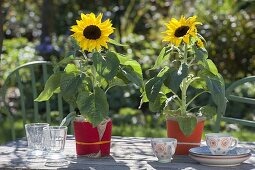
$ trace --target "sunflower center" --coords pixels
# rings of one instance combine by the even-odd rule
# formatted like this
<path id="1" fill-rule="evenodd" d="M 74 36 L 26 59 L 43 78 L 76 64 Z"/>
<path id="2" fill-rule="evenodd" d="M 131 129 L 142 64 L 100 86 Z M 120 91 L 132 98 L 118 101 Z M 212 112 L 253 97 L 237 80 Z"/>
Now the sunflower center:
<path id="1" fill-rule="evenodd" d="M 189 26 L 182 26 L 178 28 L 177 28 L 174 35 L 177 37 L 181 37 L 185 35 L 188 31 L 189 30 Z"/>
<path id="2" fill-rule="evenodd" d="M 99 39 L 101 35 L 101 31 L 99 27 L 95 25 L 91 25 L 87 26 L 83 31 L 83 34 L 85 38 L 93 40 Z"/>

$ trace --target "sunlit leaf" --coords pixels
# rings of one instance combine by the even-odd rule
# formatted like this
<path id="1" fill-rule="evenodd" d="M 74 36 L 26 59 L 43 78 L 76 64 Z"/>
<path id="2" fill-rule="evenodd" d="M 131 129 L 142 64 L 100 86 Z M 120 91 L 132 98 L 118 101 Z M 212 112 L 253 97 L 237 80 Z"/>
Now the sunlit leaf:
<path id="1" fill-rule="evenodd" d="M 120 44 L 120 43 L 112 39 L 109 39 L 109 43 L 110 43 L 117 46 L 129 46 L 125 44 Z"/>
<path id="2" fill-rule="evenodd" d="M 60 81 L 62 73 L 61 72 L 57 72 L 59 73 L 56 73 L 50 76 L 48 80 L 46 82 L 44 89 L 40 94 L 40 95 L 34 100 L 39 102 L 49 100 L 50 98 L 54 93 L 60 86 Z"/>

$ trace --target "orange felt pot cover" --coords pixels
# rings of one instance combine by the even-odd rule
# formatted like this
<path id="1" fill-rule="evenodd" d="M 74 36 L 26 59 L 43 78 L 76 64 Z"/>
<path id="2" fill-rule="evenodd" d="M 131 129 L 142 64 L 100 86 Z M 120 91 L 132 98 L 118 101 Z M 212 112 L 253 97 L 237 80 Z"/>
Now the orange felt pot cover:
<path id="1" fill-rule="evenodd" d="M 110 120 L 107 124 L 103 135 L 101 141 L 100 139 L 97 127 L 93 127 L 91 123 L 87 122 L 74 122 L 74 131 L 76 143 L 76 151 L 77 155 L 86 155 L 99 153 L 100 150 L 101 152 L 101 156 L 109 156 L 110 154 L 110 146 L 112 127 L 112 121 Z"/>
<path id="2" fill-rule="evenodd" d="M 167 134 L 169 138 L 173 138 L 177 139 L 177 143 L 178 142 L 175 154 L 178 155 L 187 155 L 189 154 L 189 150 L 192 148 L 200 146 L 201 139 L 204 126 L 204 123 L 205 119 L 203 119 L 199 120 L 193 132 L 190 136 L 185 136 L 180 129 L 177 121 L 173 119 L 169 119 L 166 121 L 167 129 Z"/>

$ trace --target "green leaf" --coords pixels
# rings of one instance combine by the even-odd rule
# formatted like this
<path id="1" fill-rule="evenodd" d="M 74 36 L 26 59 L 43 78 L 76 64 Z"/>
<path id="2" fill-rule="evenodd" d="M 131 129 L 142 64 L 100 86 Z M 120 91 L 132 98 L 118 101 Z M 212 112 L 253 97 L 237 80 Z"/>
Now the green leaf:
<path id="1" fill-rule="evenodd" d="M 129 60 L 127 61 L 122 65 L 129 66 L 138 74 L 141 79 L 143 78 L 142 74 L 142 70 L 140 65 L 137 61 L 133 60 Z"/>
<path id="2" fill-rule="evenodd" d="M 116 53 L 110 52 L 106 53 L 106 55 L 104 58 L 101 54 L 97 52 L 93 54 L 92 58 L 94 67 L 96 68 L 97 73 L 103 77 L 107 80 L 109 81 L 109 80 L 113 79 L 114 75 L 115 77 L 118 71 L 120 62 L 115 54 Z"/>
<path id="3" fill-rule="evenodd" d="M 121 65 L 125 67 L 123 67 L 125 71 L 125 68 L 127 68 L 131 67 L 133 71 L 134 71 L 137 76 L 138 74 L 139 79 L 143 80 L 143 77 L 141 65 L 135 60 L 130 59 L 126 57 L 121 54 L 117 53 L 114 52 L 119 60 Z M 119 74 L 118 77 L 122 79 L 123 79 L 123 81 L 126 82 L 126 80 L 124 80 L 125 78 L 123 78 L 128 76 L 124 76 L 124 77 L 122 76 L 126 74 L 119 75 L 122 73 L 117 73 Z M 132 81 L 129 79 L 128 79 L 128 80 Z"/>
<path id="4" fill-rule="evenodd" d="M 163 84 L 162 85 L 162 86 L 160 90 L 162 93 L 167 94 L 171 92 L 173 90 L 171 90 Z"/>
<path id="5" fill-rule="evenodd" d="M 131 82 L 135 83 L 137 86 L 142 87 L 143 85 L 143 80 L 140 75 L 141 74 L 139 74 L 135 71 L 134 70 L 131 66 L 125 66 L 120 70 L 122 71 L 122 75 Z"/>
<path id="6" fill-rule="evenodd" d="M 224 114 L 226 109 L 226 103 L 227 101 L 225 97 L 225 88 L 224 84 L 222 84 L 220 79 L 219 78 L 215 76 L 214 78 L 208 77 L 206 79 L 207 84 L 209 92 L 211 93 L 212 97 L 212 98 L 214 102 L 217 106 L 217 114 Z"/>
<path id="7" fill-rule="evenodd" d="M 116 52 L 112 52 L 114 53 L 115 53 L 115 54 L 119 60 L 120 62 L 120 64 L 124 65 L 125 63 L 126 62 L 130 60 L 132 59 L 130 59 L 124 55 Z"/>
<path id="8" fill-rule="evenodd" d="M 93 124 L 94 127 L 101 123 L 107 116 L 109 112 L 109 106 L 108 104 L 106 95 L 102 89 L 98 87 L 95 87 L 95 89 L 94 93 L 92 93 L 88 91 L 84 91 L 80 92 L 76 101 L 79 109 L 82 114 L 85 115 L 86 119 Z"/>
<path id="9" fill-rule="evenodd" d="M 187 87 L 188 86 L 193 82 L 199 79 L 200 79 L 200 77 L 196 77 L 191 74 L 187 77 L 186 82 Z"/>
<path id="10" fill-rule="evenodd" d="M 184 78 L 188 76 L 188 66 L 186 64 L 182 64 L 179 69 L 179 70 L 174 69 L 176 68 L 170 68 L 168 72 L 168 74 L 164 82 L 165 85 L 174 92 L 177 93 L 179 89 L 181 83 Z"/>
<path id="11" fill-rule="evenodd" d="M 158 96 L 163 83 L 164 79 L 163 79 L 160 77 L 155 77 L 151 79 L 145 84 L 145 89 L 147 97 L 150 100 L 148 101 L 154 102 L 157 97 Z"/>
<path id="12" fill-rule="evenodd" d="M 191 135 L 194 130 L 197 123 L 197 120 L 195 116 L 191 116 L 187 117 L 178 116 L 177 119 L 179 126 L 184 135 L 188 137 L 189 136 Z"/>
<path id="13" fill-rule="evenodd" d="M 126 77 L 124 74 L 124 72 L 121 68 L 119 72 L 118 72 L 116 77 L 120 79 L 124 82 L 126 83 L 124 84 L 129 84 L 130 82 Z"/>
<path id="14" fill-rule="evenodd" d="M 205 61 L 207 61 L 206 66 L 209 71 L 215 75 L 218 75 L 219 74 L 216 66 L 215 65 L 212 60 L 208 59 Z"/>
<path id="15" fill-rule="evenodd" d="M 76 97 L 78 90 L 77 90 L 82 83 L 82 78 L 79 76 L 74 75 L 76 74 L 70 73 L 69 74 L 65 73 L 67 74 L 62 74 L 60 82 L 60 85 L 61 93 L 65 101 L 66 101 L 74 107 L 76 107 Z"/>
<path id="16" fill-rule="evenodd" d="M 125 86 L 126 84 L 123 80 L 117 77 L 114 77 L 113 79 L 109 81 L 108 88 L 109 89 L 115 86 Z"/>
<path id="17" fill-rule="evenodd" d="M 60 66 L 61 67 L 62 67 L 74 60 L 76 58 L 72 55 L 68 55 L 70 56 L 66 57 L 60 61 L 55 65 L 54 66 L 54 72 L 57 72 Z"/>
<path id="18" fill-rule="evenodd" d="M 76 115 L 76 113 L 74 112 L 70 112 L 61 122 L 60 126 L 67 126 L 75 119 Z"/>
<path id="19" fill-rule="evenodd" d="M 140 109 L 143 103 L 149 102 L 148 97 L 147 99 L 146 92 L 144 91 L 142 91 L 142 96 L 141 94 L 142 97 L 140 102 L 139 109 Z"/>
<path id="20" fill-rule="evenodd" d="M 161 93 L 159 93 L 156 98 L 154 102 L 149 101 L 149 109 L 153 112 L 160 112 L 162 111 L 165 104 L 164 104 L 167 98 L 165 94 Z"/>
<path id="21" fill-rule="evenodd" d="M 61 91 L 59 86 L 54 92 L 55 93 L 60 93 Z"/>
<path id="22" fill-rule="evenodd" d="M 199 48 L 198 48 L 195 46 L 193 46 L 193 49 L 195 53 L 196 60 L 198 61 L 202 61 L 204 64 L 204 61 L 208 58 L 208 54 L 206 50 Z"/>
<path id="23" fill-rule="evenodd" d="M 191 86 L 195 88 L 200 89 L 208 90 L 207 86 L 207 82 L 206 81 L 207 77 L 219 79 L 217 80 L 220 80 L 221 83 L 224 84 L 224 80 L 220 78 L 222 76 L 218 73 L 219 74 L 215 75 L 207 69 L 202 69 L 204 70 L 200 70 L 197 75 L 200 77 L 200 78 L 195 81 L 191 83 Z"/>
<path id="24" fill-rule="evenodd" d="M 205 116 L 209 119 L 211 119 L 217 112 L 215 107 L 208 105 L 201 107 L 199 110 L 200 113 Z"/>
<path id="25" fill-rule="evenodd" d="M 67 64 L 67 66 L 65 68 L 65 72 L 68 73 L 75 73 L 79 72 L 79 70 L 76 66 L 75 64 Z"/>
<path id="26" fill-rule="evenodd" d="M 165 79 L 168 75 L 169 68 L 170 67 L 166 66 L 162 68 L 158 74 L 157 77 L 163 77 Z"/>
<path id="27" fill-rule="evenodd" d="M 40 102 L 43 101 L 49 100 L 52 95 L 53 95 L 55 90 L 57 90 L 60 85 L 60 81 L 61 75 L 63 73 L 57 72 L 59 73 L 55 73 L 49 77 L 49 78 L 46 82 L 44 89 L 40 94 L 34 101 Z"/>
<path id="28" fill-rule="evenodd" d="M 109 39 L 109 43 L 110 43 L 117 46 L 124 46 L 122 47 L 127 46 L 129 45 L 127 45 L 118 43 L 118 42 L 112 39 Z"/>
<path id="29" fill-rule="evenodd" d="M 91 79 L 91 77 L 87 76 L 85 77 L 83 77 L 82 80 L 82 86 L 80 88 L 82 89 L 78 89 L 81 91 L 85 89 L 84 88 L 90 91 L 93 91 L 93 83 Z"/>
<path id="30" fill-rule="evenodd" d="M 200 76 L 200 78 L 196 80 L 191 83 L 191 86 L 197 89 L 202 89 L 207 90 L 207 88 L 206 81 L 202 78 Z"/>
<path id="31" fill-rule="evenodd" d="M 164 108 L 164 110 L 163 114 L 167 116 L 168 117 L 176 117 L 180 115 L 181 113 L 181 109 L 179 108 L 175 110 L 171 110 L 168 108 Z M 169 108 L 169 105 L 168 106 Z"/>
<path id="32" fill-rule="evenodd" d="M 156 60 L 154 65 L 152 69 L 151 67 L 151 70 L 158 69 L 161 65 L 161 64 L 167 60 L 168 60 L 168 59 L 170 55 L 166 55 L 166 47 L 164 47 L 161 51 L 157 59 Z"/>

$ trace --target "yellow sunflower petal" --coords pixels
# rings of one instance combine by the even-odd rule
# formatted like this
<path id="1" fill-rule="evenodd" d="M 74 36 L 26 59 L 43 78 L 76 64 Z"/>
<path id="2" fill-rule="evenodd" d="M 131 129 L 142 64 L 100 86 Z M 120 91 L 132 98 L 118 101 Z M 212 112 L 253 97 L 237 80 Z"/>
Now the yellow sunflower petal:
<path id="1" fill-rule="evenodd" d="M 96 48 L 97 51 L 100 51 L 101 47 L 99 43 L 97 43 Z"/>
<path id="2" fill-rule="evenodd" d="M 189 40 L 189 35 L 185 35 L 183 38 L 183 40 L 186 44 L 190 44 L 190 40 L 189 42 L 190 38 Z"/>
<path id="3" fill-rule="evenodd" d="M 180 21 L 178 21 L 182 24 L 180 25 L 184 25 L 186 22 L 186 20 L 184 16 L 182 14 Z"/>
<path id="4" fill-rule="evenodd" d="M 193 24 L 196 20 L 197 16 L 191 16 L 193 17 L 189 17 L 187 20 L 188 25 L 189 24 Z"/>
<path id="5" fill-rule="evenodd" d="M 83 34 L 82 34 L 78 32 L 75 33 L 71 36 L 74 38 L 79 42 L 81 42 L 83 39 Z"/>
<path id="6" fill-rule="evenodd" d="M 175 45 L 178 46 L 179 46 L 182 41 L 182 39 L 181 38 L 177 38 L 176 40 L 175 38 Z"/>
<path id="7" fill-rule="evenodd" d="M 79 44 L 79 45 L 82 49 L 83 50 L 87 48 L 87 41 L 83 39 Z"/>
<path id="8" fill-rule="evenodd" d="M 87 16 L 88 15 L 86 15 L 82 13 L 81 12 L 81 16 L 82 20 L 86 20 Z"/>
<path id="9" fill-rule="evenodd" d="M 191 36 L 196 37 L 197 35 L 197 31 L 196 26 L 195 28 L 194 26 L 190 28 L 189 33 Z"/>
<path id="10" fill-rule="evenodd" d="M 177 19 L 173 18 L 170 20 L 170 23 L 175 25 L 178 26 L 180 25 L 180 23 Z"/>
<path id="11" fill-rule="evenodd" d="M 84 30 L 82 28 L 77 25 L 73 26 L 72 26 L 70 30 L 74 32 L 82 32 Z"/>
<path id="12" fill-rule="evenodd" d="M 85 27 L 85 23 L 80 20 L 76 20 L 77 25 L 81 28 L 84 28 Z"/>
<path id="13" fill-rule="evenodd" d="M 101 13 L 97 16 L 96 20 L 100 22 L 97 23 L 100 24 L 103 16 L 103 14 Z"/>
<path id="14" fill-rule="evenodd" d="M 94 13 L 89 13 L 91 14 L 87 14 L 89 18 L 90 17 L 92 19 L 96 19 L 96 17 Z"/>

